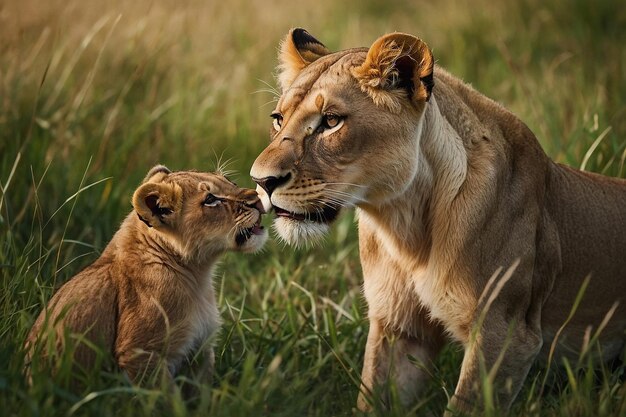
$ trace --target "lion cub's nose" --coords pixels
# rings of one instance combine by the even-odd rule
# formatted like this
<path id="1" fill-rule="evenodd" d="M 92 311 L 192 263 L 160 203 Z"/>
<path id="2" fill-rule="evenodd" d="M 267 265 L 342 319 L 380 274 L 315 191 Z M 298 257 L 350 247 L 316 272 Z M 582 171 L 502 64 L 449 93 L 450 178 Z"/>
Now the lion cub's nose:
<path id="1" fill-rule="evenodd" d="M 265 214 L 266 212 L 266 211 L 261 200 L 259 198 L 253 206 L 255 208 L 259 211 L 260 214 Z"/>
<path id="2" fill-rule="evenodd" d="M 275 189 L 285 184 L 289 181 L 291 177 L 290 172 L 285 176 L 280 177 L 270 176 L 262 178 L 251 178 L 267 192 L 268 196 L 272 196 L 271 195 Z"/>

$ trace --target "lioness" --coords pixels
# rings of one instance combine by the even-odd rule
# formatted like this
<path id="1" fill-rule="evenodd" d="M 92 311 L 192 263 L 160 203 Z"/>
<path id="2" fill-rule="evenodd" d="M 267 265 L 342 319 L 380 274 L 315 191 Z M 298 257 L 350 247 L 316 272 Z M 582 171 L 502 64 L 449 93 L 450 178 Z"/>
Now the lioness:
<path id="1" fill-rule="evenodd" d="M 360 254 L 370 323 L 358 407 L 369 410 L 372 391 L 384 394 L 390 380 L 396 383 L 402 403 L 413 404 L 428 377 L 428 368 L 447 338 L 461 343 L 465 348 L 460 377 L 448 409 L 464 412 L 481 405 L 481 367 L 495 374 L 494 385 L 501 410 L 510 407 L 538 353 L 547 353 L 558 329 L 563 325 L 587 276 L 591 279 L 581 304 L 561 335 L 557 354 L 577 354 L 605 317 L 609 318 L 599 340 L 604 359 L 619 355 L 625 344 L 626 315 L 623 303 L 626 292 L 626 181 L 571 169 L 547 158 L 532 132 L 516 116 L 437 66 L 427 45 L 416 37 L 395 32 L 378 38 L 370 48 L 356 48 L 333 53 L 303 29 L 291 30 L 279 49 L 278 83 L 283 92 L 272 115 L 271 141 L 250 169 L 266 209 L 275 208 L 275 229 L 284 240 L 294 245 L 323 235 L 342 207 L 357 206 Z M 409 357 L 417 359 L 424 366 L 416 366 Z"/>
<path id="2" fill-rule="evenodd" d="M 200 347 L 206 348 L 205 365 L 199 374 L 202 378 L 210 378 L 213 364 L 213 350 L 207 340 L 219 327 L 220 319 L 212 284 L 212 270 L 219 257 L 227 250 L 250 252 L 260 249 L 267 239 L 267 233 L 260 224 L 263 209 L 255 190 L 239 188 L 222 175 L 191 171 L 172 172 L 163 166 L 156 166 L 149 171 L 143 183 L 134 193 L 132 200 L 134 211 L 128 215 L 99 258 L 58 290 L 36 320 L 26 342 L 29 361 L 34 359 L 33 355 L 48 355 L 50 343 L 56 345 L 57 351 L 63 351 L 66 333 L 85 338 L 113 355 L 116 363 L 135 383 L 157 370 L 168 380 L 176 374 L 185 359 Z M 96 351 L 86 343 L 78 341 L 74 355 L 76 363 L 86 369 L 91 368 L 96 360 Z M 55 339 L 46 343 L 48 335 Z"/>

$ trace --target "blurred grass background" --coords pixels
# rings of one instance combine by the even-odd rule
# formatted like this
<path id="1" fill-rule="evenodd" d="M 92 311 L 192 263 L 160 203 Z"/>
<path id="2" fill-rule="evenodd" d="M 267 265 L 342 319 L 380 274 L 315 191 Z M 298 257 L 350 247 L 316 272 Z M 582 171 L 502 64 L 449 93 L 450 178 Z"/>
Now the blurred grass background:
<path id="1" fill-rule="evenodd" d="M 3 415 L 57 416 L 62 415 L 285 415 L 353 415 L 367 326 L 360 290 L 361 275 L 353 214 L 344 215 L 323 246 L 296 251 L 272 242 L 262 256 L 227 255 L 216 279 L 225 324 L 217 345 L 217 380 L 192 401 L 166 397 L 161 391 L 129 387 L 118 374 L 93 374 L 89 389 L 80 395 L 66 391 L 62 382 L 39 374 L 32 388 L 20 377 L 23 364 L 21 347 L 28 329 L 54 289 L 98 256 L 130 208 L 130 195 L 151 166 L 160 162 L 174 169 L 214 169 L 219 160 L 229 160 L 239 186 L 253 186 L 247 175 L 253 160 L 267 143 L 273 100 L 277 44 L 292 26 L 303 26 L 332 50 L 368 45 L 385 32 L 402 31 L 418 35 L 430 45 L 439 64 L 512 110 L 535 132 L 548 155 L 557 161 L 613 176 L 626 177 L 626 7 L 618 0 L 426 1 L 318 1 L 307 5 L 296 2 L 207 1 L 35 0 L 0 1 L 0 409 Z M 581 416 L 626 416 L 626 393 L 622 366 L 591 371 L 588 363 L 576 364 L 540 395 L 541 368 L 532 373 L 512 415 Z M 459 348 L 451 347 L 442 355 L 424 401 L 413 410 L 395 409 L 394 415 L 439 415 L 455 385 L 460 357 Z"/>

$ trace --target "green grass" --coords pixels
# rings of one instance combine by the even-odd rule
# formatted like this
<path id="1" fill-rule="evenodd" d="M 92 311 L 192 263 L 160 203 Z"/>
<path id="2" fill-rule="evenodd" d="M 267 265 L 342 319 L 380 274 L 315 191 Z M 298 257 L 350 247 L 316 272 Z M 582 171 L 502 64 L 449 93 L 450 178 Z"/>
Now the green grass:
<path id="1" fill-rule="evenodd" d="M 366 307 L 360 293 L 361 274 L 353 215 L 345 213 L 323 245 L 298 251 L 272 242 L 261 256 L 227 255 L 216 277 L 220 306 L 225 322 L 217 343 L 217 377 L 212 387 L 202 386 L 198 397 L 188 402 L 157 389 L 131 387 L 118 373 L 90 372 L 85 377 L 89 387 L 79 395 L 66 390 L 63 379 L 36 375 L 34 387 L 28 387 L 22 375 L 23 361 L 21 346 L 31 324 L 56 287 L 98 256 L 130 208 L 130 195 L 150 167 L 158 162 L 175 169 L 213 169 L 220 158 L 229 160 L 239 185 L 253 186 L 246 172 L 267 141 L 274 96 L 271 91 L 277 44 L 290 27 L 303 26 L 333 49 L 368 45 L 380 35 L 393 29 L 417 34 L 431 45 L 438 63 L 514 111 L 536 133 L 547 153 L 557 161 L 614 176 L 626 177 L 626 10 L 619 1 L 564 0 L 507 2 L 446 0 L 438 2 L 320 0 L 308 8 L 283 2 L 134 1 L 25 1 L 0 4 L 0 365 L 0 411 L 6 416 L 113 415 L 142 416 L 353 415 L 367 330 Z M 534 369 L 510 414 L 517 416 L 626 416 L 625 367 L 592 369 L 586 361 L 565 366 L 566 371 Z M 415 410 L 394 409 L 394 415 L 439 415 L 454 387 L 462 353 L 452 345 L 441 355 L 422 404 Z M 393 415 L 378 409 L 374 415 Z M 70 369 L 66 357 L 61 366 Z"/>

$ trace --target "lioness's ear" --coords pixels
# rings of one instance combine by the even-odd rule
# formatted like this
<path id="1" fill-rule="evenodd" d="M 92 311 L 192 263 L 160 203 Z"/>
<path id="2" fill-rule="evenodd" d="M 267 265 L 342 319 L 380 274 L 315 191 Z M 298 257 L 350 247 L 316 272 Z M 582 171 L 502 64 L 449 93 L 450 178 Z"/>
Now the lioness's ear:
<path id="1" fill-rule="evenodd" d="M 400 112 L 400 104 L 398 100 L 398 92 L 406 91 L 414 104 L 422 104 L 429 100 L 434 84 L 433 73 L 434 59 L 428 46 L 421 40 L 411 35 L 402 33 L 392 33 L 381 37 L 373 43 L 368 52 L 365 62 L 360 66 L 352 69 L 352 74 L 359 82 L 362 90 L 371 96 L 376 104 L 385 106 L 391 111 Z"/>
<path id="2" fill-rule="evenodd" d="M 279 55 L 278 78 L 281 90 L 284 91 L 290 86 L 302 69 L 319 58 L 331 52 L 319 41 L 309 34 L 306 30 L 299 28 L 295 28 L 290 30 L 285 38 L 280 45 Z"/>
<path id="3" fill-rule="evenodd" d="M 135 192 L 132 200 L 133 206 L 139 218 L 150 227 L 160 228 L 167 225 L 171 225 L 173 214 L 179 211 L 182 207 L 182 188 L 176 184 L 168 184 L 160 182 L 149 182 L 141 185 Z"/>

